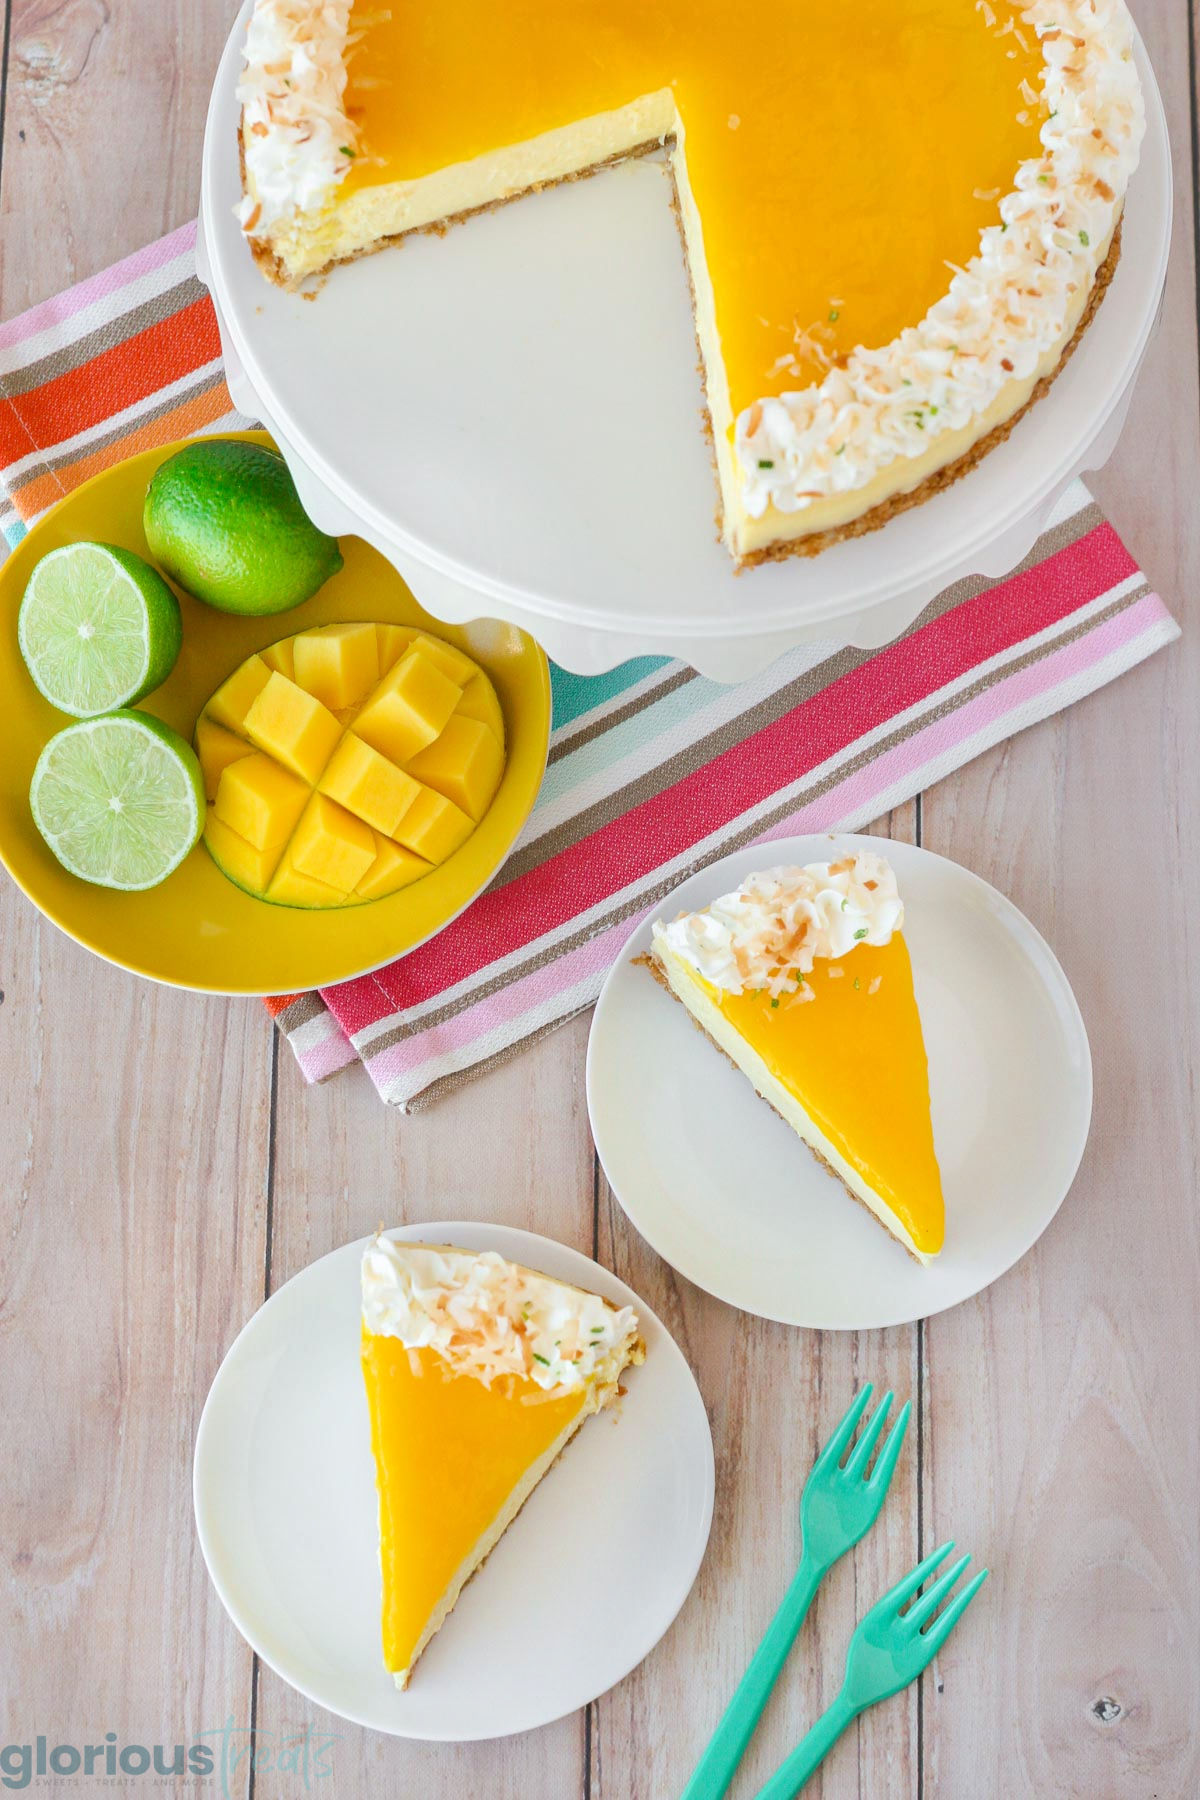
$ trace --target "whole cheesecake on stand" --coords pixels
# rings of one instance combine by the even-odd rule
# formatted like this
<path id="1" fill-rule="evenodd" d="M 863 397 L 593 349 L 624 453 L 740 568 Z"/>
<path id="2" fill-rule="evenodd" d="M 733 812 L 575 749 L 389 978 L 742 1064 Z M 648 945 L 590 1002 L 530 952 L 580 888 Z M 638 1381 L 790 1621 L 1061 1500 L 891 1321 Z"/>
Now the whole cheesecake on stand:
<path id="1" fill-rule="evenodd" d="M 694 304 L 719 489 L 722 537 L 739 565 L 823 549 L 929 497 L 977 462 L 1047 388 L 1089 320 L 1116 266 L 1123 200 L 1144 129 L 1131 22 L 1122 0 L 1035 0 L 1031 3 L 863 0 L 849 32 L 841 8 L 764 0 L 751 22 L 718 0 L 666 0 L 651 10 L 620 0 L 518 0 L 502 10 L 469 0 L 255 0 L 241 85 L 242 225 L 265 274 L 288 286 L 387 243 L 663 144 L 669 151 Z M 654 419 L 630 419 L 630 433 L 654 432 Z"/>

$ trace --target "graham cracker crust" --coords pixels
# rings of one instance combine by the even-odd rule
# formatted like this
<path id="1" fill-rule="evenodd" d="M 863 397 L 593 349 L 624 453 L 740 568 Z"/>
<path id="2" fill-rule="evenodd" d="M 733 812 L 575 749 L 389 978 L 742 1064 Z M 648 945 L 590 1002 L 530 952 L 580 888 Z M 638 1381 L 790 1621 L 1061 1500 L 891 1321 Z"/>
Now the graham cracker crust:
<path id="1" fill-rule="evenodd" d="M 1118 219 L 1105 260 L 1099 267 L 1079 323 L 1052 370 L 1038 381 L 1025 403 L 957 458 L 934 471 L 910 491 L 899 493 L 839 526 L 778 542 L 743 555 L 730 551 L 736 575 L 763 564 L 782 562 L 796 556 L 813 557 L 837 543 L 878 531 L 891 519 L 945 490 L 972 470 L 992 450 L 1006 441 L 1017 424 L 1045 394 L 1075 351 L 1107 292 L 1120 258 L 1123 219 Z M 247 236 L 254 260 L 266 278 L 284 289 L 298 291 L 303 281 L 324 279 L 335 267 L 349 264 L 415 236 L 445 236 L 450 228 L 478 215 L 494 212 L 528 195 L 589 178 L 603 170 L 651 154 L 668 146 L 674 140 L 655 138 L 581 169 L 423 225 L 396 232 L 346 256 L 334 258 L 298 281 L 291 278 L 266 238 Z M 708 441 L 715 477 L 717 473 L 711 414 L 707 401 L 704 361 L 700 348 L 694 280 L 684 234 L 677 187 L 672 172 L 672 206 L 683 247 L 705 404 L 702 411 L 702 430 Z M 246 167 L 242 129 L 239 121 L 238 146 L 242 188 L 246 192 Z M 722 502 L 718 477 L 717 534 L 725 548 Z M 312 289 L 304 297 L 315 297 Z"/>
<path id="2" fill-rule="evenodd" d="M 744 1079 L 748 1079 L 731 1056 L 712 1036 L 683 1003 L 671 987 L 657 958 L 650 953 L 644 953 L 632 959 L 634 966 L 644 967 L 670 998 L 682 1007 L 691 1024 L 705 1039 Z M 847 1184 L 844 1179 L 828 1160 L 806 1140 L 799 1139 L 812 1156 L 842 1187 L 844 1191 L 891 1240 L 896 1243 L 921 1267 L 926 1266 L 912 1249 L 885 1227 L 869 1206 Z M 755 1087 L 754 1092 L 790 1129 L 795 1130 L 768 1098 Z"/>
<path id="3" fill-rule="evenodd" d="M 430 236 L 444 237 L 451 228 L 472 218 L 495 212 L 530 195 L 586 179 L 607 169 L 654 153 L 664 147 L 664 139 L 654 138 L 583 168 L 549 180 L 534 183 L 515 192 L 419 226 L 414 226 L 378 239 L 370 245 L 340 257 L 335 258 L 296 281 L 288 275 L 281 261 L 265 239 L 250 237 L 249 242 L 256 263 L 275 284 L 295 292 L 303 281 L 318 280 L 328 275 L 334 268 L 350 264 L 413 237 Z M 245 166 L 244 145 L 239 124 L 238 137 L 242 187 L 245 192 Z"/>

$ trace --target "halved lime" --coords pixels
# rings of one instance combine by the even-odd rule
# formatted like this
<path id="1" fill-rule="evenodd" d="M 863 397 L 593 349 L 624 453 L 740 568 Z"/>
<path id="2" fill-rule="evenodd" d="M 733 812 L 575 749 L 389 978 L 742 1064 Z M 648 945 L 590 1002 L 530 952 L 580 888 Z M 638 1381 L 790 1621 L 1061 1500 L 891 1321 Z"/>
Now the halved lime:
<path id="1" fill-rule="evenodd" d="M 43 556 L 32 571 L 19 611 L 18 634 L 21 655 L 38 690 L 56 708 L 77 718 L 90 718 L 133 703 L 162 684 L 175 665 L 183 638 L 179 603 L 162 577 L 135 553 L 102 543 L 82 542 L 64 546 Z"/>
<path id="2" fill-rule="evenodd" d="M 36 826 L 55 856 L 69 872 L 89 882 L 124 891 L 140 891 L 157 885 L 176 869 L 198 841 L 205 819 L 203 779 L 197 757 L 182 737 L 164 723 L 140 712 L 120 711 L 68 726 L 49 741 L 35 766 L 29 800 Z"/>

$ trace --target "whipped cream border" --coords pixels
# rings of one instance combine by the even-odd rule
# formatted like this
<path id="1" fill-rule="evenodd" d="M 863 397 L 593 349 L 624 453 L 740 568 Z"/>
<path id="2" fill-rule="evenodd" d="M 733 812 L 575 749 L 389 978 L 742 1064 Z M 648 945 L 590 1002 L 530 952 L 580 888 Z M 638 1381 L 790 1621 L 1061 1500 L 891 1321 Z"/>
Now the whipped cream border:
<path id="1" fill-rule="evenodd" d="M 739 414 L 733 432 L 742 503 L 750 517 L 801 512 L 816 501 L 863 488 L 893 462 L 925 455 L 947 434 L 969 427 L 996 402 L 1009 382 L 1029 381 L 1060 343 L 1108 248 L 1144 134 L 1144 106 L 1133 54 L 1133 24 L 1124 0 L 1031 0 L 1020 20 L 1038 35 L 1044 62 L 1040 97 L 1051 111 L 1040 132 L 1043 154 L 1020 164 L 1012 191 L 999 201 L 1000 222 L 982 230 L 978 255 L 953 275 L 948 291 L 919 322 L 879 349 L 857 348 L 817 385 L 756 401 Z M 239 93 L 248 190 L 237 212 L 248 236 L 269 239 L 270 228 L 285 217 L 321 209 L 359 150 L 355 129 L 344 108 L 351 0 L 257 0 L 249 24 Z M 989 0 L 974 0 L 989 30 L 997 21 Z"/>
<path id="2" fill-rule="evenodd" d="M 903 927 L 904 911 L 892 865 L 873 851 L 862 851 L 827 862 L 771 868 L 748 875 L 738 887 L 699 911 L 652 925 L 654 950 L 674 955 L 714 988 L 732 994 L 766 990 L 774 999 L 785 993 L 810 1002 L 814 992 L 804 981 L 818 958 L 836 960 L 851 954 L 861 943 L 882 947 Z"/>
<path id="3" fill-rule="evenodd" d="M 545 1392 L 572 1392 L 615 1374 L 614 1359 L 631 1348 L 638 1331 L 638 1317 L 629 1305 L 619 1308 L 582 1289 L 508 1261 L 494 1251 L 476 1252 L 391 1238 L 380 1233 L 364 1249 L 361 1278 L 363 1323 L 371 1334 L 397 1337 L 410 1351 L 429 1347 L 459 1372 L 472 1375 L 488 1386 L 502 1375 L 530 1379 Z"/>
<path id="4" fill-rule="evenodd" d="M 1092 283 L 1110 242 L 1144 134 L 1144 103 L 1133 54 L 1133 24 L 1124 0 L 1033 0 L 1020 17 L 1039 36 L 1044 64 L 1040 95 L 1051 111 L 1040 132 L 1043 154 L 1019 165 L 1013 190 L 999 202 L 1000 222 L 982 230 L 979 251 L 921 321 L 878 350 L 859 348 L 817 385 L 755 402 L 736 418 L 735 435 L 746 512 L 759 519 L 772 504 L 780 513 L 798 513 L 815 501 L 863 487 L 892 462 L 929 453 L 940 436 L 968 427 L 992 406 L 1009 383 L 1033 379 L 1043 358 L 1060 346 L 1075 306 Z M 989 29 L 996 21 L 988 0 L 974 0 Z"/>
<path id="5" fill-rule="evenodd" d="M 242 106 L 241 137 L 248 189 L 237 211 L 247 236 L 262 236 L 283 217 L 319 209 L 351 166 L 358 149 L 357 132 L 343 105 L 347 81 L 346 54 L 350 45 L 349 22 L 353 0 L 256 0 L 247 28 L 243 70 L 236 94 Z"/>

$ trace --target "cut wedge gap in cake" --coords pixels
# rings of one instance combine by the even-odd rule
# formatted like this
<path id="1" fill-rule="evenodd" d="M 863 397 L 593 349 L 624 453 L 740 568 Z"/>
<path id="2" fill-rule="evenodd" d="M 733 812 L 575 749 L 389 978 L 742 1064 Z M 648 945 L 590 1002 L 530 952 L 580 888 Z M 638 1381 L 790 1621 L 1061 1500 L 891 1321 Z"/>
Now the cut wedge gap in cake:
<path id="1" fill-rule="evenodd" d="M 944 1202 L 931 1121 L 927 1058 L 894 871 L 883 858 L 863 850 L 831 862 L 757 872 L 706 908 L 653 926 L 651 953 L 639 960 L 855 1199 L 920 1262 L 929 1263 L 944 1241 Z"/>
<path id="2" fill-rule="evenodd" d="M 379 1234 L 365 1250 L 362 1268 L 362 1353 L 378 1489 L 384 1661 L 399 1688 L 406 1687 L 420 1655 L 445 1622 L 466 1585 L 587 1418 L 614 1402 L 624 1370 L 644 1360 L 645 1348 L 634 1310 L 489 1253 L 401 1241 Z"/>
<path id="3" fill-rule="evenodd" d="M 1125 0 L 929 0 L 916 14 L 887 0 L 863 0 L 849 34 L 840 8 L 763 0 L 752 25 L 721 0 L 666 0 L 649 10 L 628 0 L 579 0 L 569 8 L 522 0 L 501 11 L 478 0 L 255 0 L 241 81 L 242 226 L 264 271 L 286 286 L 381 246 L 662 145 L 670 150 L 720 488 L 723 540 L 739 565 L 825 549 L 936 493 L 999 443 L 1057 373 L 1113 273 L 1126 186 L 1136 165 L 1145 121 Z"/>

